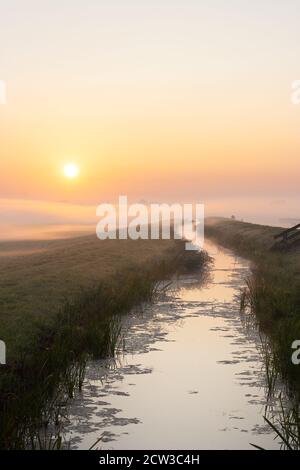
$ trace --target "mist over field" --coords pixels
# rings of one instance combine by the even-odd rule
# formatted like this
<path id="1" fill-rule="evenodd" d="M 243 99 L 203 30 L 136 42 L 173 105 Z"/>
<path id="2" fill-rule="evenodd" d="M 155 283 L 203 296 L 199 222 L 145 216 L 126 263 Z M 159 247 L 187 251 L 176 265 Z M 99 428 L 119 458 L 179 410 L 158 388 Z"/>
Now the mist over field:
<path id="1" fill-rule="evenodd" d="M 201 449 L 300 449 L 300 67 L 300 0 L 0 0 L 0 450 L 105 450 L 107 458 L 116 451 L 153 449 L 194 450 L 202 464 L 213 454 L 200 458 Z M 121 466 L 134 468 L 138 461 Z M 221 469 L 226 459 L 220 454 Z"/>
<path id="2" fill-rule="evenodd" d="M 56 237 L 63 236 L 63 232 L 76 232 L 85 231 L 94 232 L 98 219 L 96 215 L 97 204 L 76 204 L 30 200 L 8 199 L 0 199 L 0 239 L 11 239 Z M 205 217 L 216 216 L 229 217 L 234 216 L 239 220 L 277 226 L 290 226 L 296 223 L 300 218 L 298 209 L 300 204 L 300 200 L 296 198 L 240 198 L 209 199 L 205 201 Z M 201 199 L 195 202 L 202 203 Z"/>

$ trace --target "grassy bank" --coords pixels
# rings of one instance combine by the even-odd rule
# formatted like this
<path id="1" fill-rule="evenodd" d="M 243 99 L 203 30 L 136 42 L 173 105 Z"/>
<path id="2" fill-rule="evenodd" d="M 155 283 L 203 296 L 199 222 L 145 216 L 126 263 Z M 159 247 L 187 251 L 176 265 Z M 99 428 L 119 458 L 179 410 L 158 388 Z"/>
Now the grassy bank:
<path id="1" fill-rule="evenodd" d="M 84 291 L 95 288 L 100 282 L 107 279 L 117 271 L 119 272 L 133 265 L 138 266 L 144 266 L 151 262 L 165 259 L 169 261 L 181 247 L 173 241 L 163 240 L 152 241 L 142 240 L 135 241 L 129 240 L 110 240 L 100 241 L 93 235 L 63 240 L 11 242 L 0 242 L 0 262 L 1 266 L 0 275 L 0 338 L 6 342 L 8 363 L 11 363 L 19 352 L 34 336 L 40 324 L 51 324 L 61 306 L 66 302 L 78 297 Z M 15 252 L 17 256 L 4 256 L 7 252 L 11 254 Z M 33 252 L 27 255 L 28 250 Z"/>
<path id="2" fill-rule="evenodd" d="M 241 298 L 243 308 L 248 308 L 255 314 L 261 328 L 268 334 L 272 341 L 274 356 L 275 366 L 298 395 L 300 390 L 300 367 L 292 364 L 291 359 L 292 351 L 291 346 L 293 341 L 300 338 L 300 252 L 296 251 L 284 252 L 271 250 L 274 243 L 273 236 L 282 230 L 282 228 L 265 226 L 226 219 L 216 218 L 206 220 L 205 234 L 209 238 L 214 239 L 223 246 L 230 248 L 238 254 L 247 258 L 252 261 L 252 274 L 247 280 L 247 286 Z"/>
<path id="3" fill-rule="evenodd" d="M 25 254 L 28 242 L 19 242 L 13 247 L 5 242 L 2 251 L 10 253 L 1 257 L 0 297 L 1 301 L 0 326 L 0 338 L 7 343 L 7 365 L 0 368 L 0 444 L 2 448 L 40 448 L 38 429 L 58 426 L 64 405 L 76 388 L 81 387 L 87 358 L 113 356 L 118 340 L 120 329 L 120 315 L 145 301 L 151 301 L 159 289 L 159 281 L 167 279 L 175 273 L 207 265 L 206 255 L 185 251 L 183 241 L 112 240 L 98 241 L 93 235 L 67 240 L 31 243 L 30 254 Z"/>

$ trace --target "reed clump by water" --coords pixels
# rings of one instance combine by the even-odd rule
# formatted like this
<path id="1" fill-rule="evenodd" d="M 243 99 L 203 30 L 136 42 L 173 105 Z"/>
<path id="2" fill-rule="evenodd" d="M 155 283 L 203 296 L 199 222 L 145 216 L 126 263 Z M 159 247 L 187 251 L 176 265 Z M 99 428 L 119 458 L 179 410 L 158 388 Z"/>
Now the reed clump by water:
<path id="1" fill-rule="evenodd" d="M 250 276 L 245 281 L 245 287 L 240 294 L 241 310 L 244 319 L 248 325 L 259 329 L 261 337 L 261 350 L 265 366 L 266 386 L 266 398 L 267 402 L 264 419 L 280 443 L 280 447 L 285 450 L 300 450 L 300 367 L 292 362 L 292 344 L 296 339 L 300 339 L 300 251 L 294 250 L 285 252 L 273 250 L 274 240 L 273 236 L 280 232 L 282 228 L 264 226 L 225 219 L 212 219 L 207 221 L 206 228 L 206 234 L 224 246 L 234 250 L 238 254 L 247 258 L 252 261 Z M 276 404 L 274 413 L 274 402 Z M 259 448 L 257 444 L 253 446 Z"/>
<path id="2" fill-rule="evenodd" d="M 266 395 L 266 402 L 264 414 L 264 419 L 267 425 L 274 434 L 274 438 L 278 443 L 281 450 L 300 450 L 300 397 L 297 389 L 293 389 L 287 381 L 283 381 L 281 373 L 280 363 L 274 351 L 273 343 L 271 339 L 260 331 L 260 350 L 264 366 L 265 385 Z M 264 450 L 258 443 L 250 444 L 257 449 Z M 256 324 L 250 321 L 248 327 L 253 328 Z"/>
<path id="3" fill-rule="evenodd" d="M 120 339 L 121 315 L 144 302 L 151 302 L 161 289 L 165 288 L 166 280 L 177 273 L 184 272 L 192 267 L 205 269 L 210 258 L 203 252 L 185 252 L 183 241 L 177 241 L 169 251 L 143 265 L 137 262 L 128 264 L 101 281 L 82 289 L 74 296 L 65 300 L 56 315 L 51 316 L 51 321 L 36 321 L 33 328 L 34 332 L 18 349 L 18 353 L 7 366 L 1 367 L 0 382 L 0 447 L 6 449 L 57 449 L 62 447 L 62 441 L 60 437 L 60 424 L 67 401 L 83 384 L 86 361 L 90 358 L 98 358 L 113 357 Z"/>
<path id="4" fill-rule="evenodd" d="M 300 338 L 300 251 L 284 252 L 277 252 L 271 249 L 275 242 L 273 236 L 283 229 L 224 219 L 211 219 L 206 222 L 206 235 L 214 239 L 224 246 L 232 249 L 238 254 L 247 258 L 252 261 L 251 273 L 246 281 L 246 285 L 241 297 L 241 310 L 249 309 L 255 317 L 261 330 L 268 336 L 272 344 L 272 348 L 276 365 L 283 379 L 289 383 L 290 387 L 300 393 L 300 367 L 292 363 L 291 357 L 293 352 L 291 348 L 293 341 Z"/>

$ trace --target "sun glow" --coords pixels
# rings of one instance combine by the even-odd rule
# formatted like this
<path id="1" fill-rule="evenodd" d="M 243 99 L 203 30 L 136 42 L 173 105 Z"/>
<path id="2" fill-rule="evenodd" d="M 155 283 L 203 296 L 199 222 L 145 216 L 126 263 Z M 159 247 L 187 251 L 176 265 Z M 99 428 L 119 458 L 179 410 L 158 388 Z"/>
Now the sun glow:
<path id="1" fill-rule="evenodd" d="M 79 166 L 73 163 L 69 163 L 64 166 L 63 171 L 66 178 L 72 179 L 76 178 L 79 174 Z"/>

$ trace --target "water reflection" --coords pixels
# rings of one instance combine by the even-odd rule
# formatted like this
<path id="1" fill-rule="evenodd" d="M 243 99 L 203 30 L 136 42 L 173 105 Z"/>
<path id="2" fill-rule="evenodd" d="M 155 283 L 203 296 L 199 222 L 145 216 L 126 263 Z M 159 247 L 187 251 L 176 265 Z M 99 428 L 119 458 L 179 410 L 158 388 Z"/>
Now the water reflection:
<path id="1" fill-rule="evenodd" d="M 196 277 L 185 277 L 177 283 L 178 290 L 171 292 L 154 305 L 126 317 L 123 324 L 122 348 L 114 361 L 96 361 L 89 363 L 83 392 L 77 394 L 69 409 L 69 419 L 65 426 L 65 434 L 72 448 L 90 448 L 96 440 L 102 437 L 99 447 L 119 449 L 174 449 L 178 448 L 193 449 L 248 449 L 254 443 L 269 449 L 278 448 L 279 443 L 274 440 L 274 432 L 264 419 L 266 395 L 264 364 L 260 348 L 260 338 L 256 330 L 247 328 L 241 320 L 239 309 L 239 293 L 249 268 L 248 263 L 210 243 L 205 247 L 215 260 L 211 278 L 202 285 Z"/>

